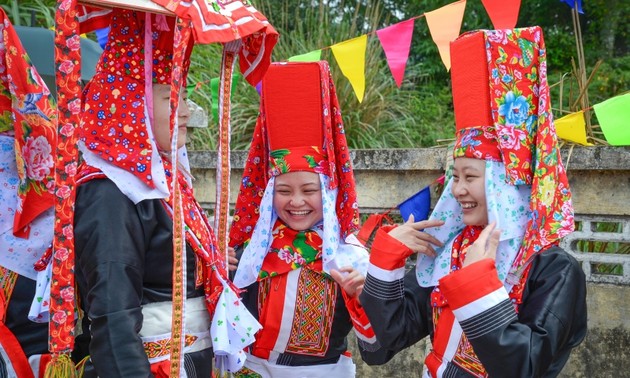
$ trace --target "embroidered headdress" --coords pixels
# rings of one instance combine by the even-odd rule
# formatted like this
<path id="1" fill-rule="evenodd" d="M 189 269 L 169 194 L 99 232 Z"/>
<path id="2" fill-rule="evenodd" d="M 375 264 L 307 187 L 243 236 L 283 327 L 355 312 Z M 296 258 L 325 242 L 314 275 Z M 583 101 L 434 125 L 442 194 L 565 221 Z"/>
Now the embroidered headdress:
<path id="1" fill-rule="evenodd" d="M 358 228 L 359 220 L 354 178 L 337 97 L 327 61 L 306 63 L 273 63 L 263 81 L 260 111 L 241 184 L 230 235 L 230 246 L 246 246 L 234 283 L 241 288 L 255 281 L 268 248 L 271 235 L 271 229 L 277 218 L 272 205 L 275 177 L 286 172 L 305 171 L 318 173 L 320 177 L 324 218 L 323 227 L 323 271 L 351 264 L 363 271 L 367 267 L 357 266 L 360 259 L 344 248 L 347 237 Z"/>
<path id="2" fill-rule="evenodd" d="M 489 30 L 466 33 L 451 44 L 452 80 L 456 122 L 456 142 L 453 156 L 486 159 L 486 197 L 489 221 L 497 221 L 497 227 L 502 230 L 497 259 L 497 271 L 508 289 L 522 280 L 532 259 L 574 229 L 573 212 L 567 176 L 560 157 L 556 133 L 553 124 L 547 80 L 546 53 L 541 27 L 530 27 L 510 30 Z M 448 271 L 452 238 L 464 228 L 461 208 L 451 194 L 452 179 L 446 186 L 430 219 L 443 219 L 446 224 L 429 232 L 446 243 L 435 260 L 421 255 L 417 267 L 418 279 L 421 286 L 432 286 Z"/>

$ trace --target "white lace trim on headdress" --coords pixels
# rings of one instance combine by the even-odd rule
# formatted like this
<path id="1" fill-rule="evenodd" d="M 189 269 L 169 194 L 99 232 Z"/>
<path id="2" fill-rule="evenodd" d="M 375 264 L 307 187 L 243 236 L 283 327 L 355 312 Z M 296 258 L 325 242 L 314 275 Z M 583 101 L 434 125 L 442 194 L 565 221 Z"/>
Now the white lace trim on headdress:
<path id="1" fill-rule="evenodd" d="M 488 210 L 488 222 L 497 221 L 497 228 L 501 230 L 500 242 L 497 252 L 496 265 L 499 278 L 505 286 L 509 286 L 505 280 L 515 258 L 522 244 L 526 225 L 531 212 L 529 206 L 531 187 L 527 185 L 514 186 L 506 182 L 505 164 L 486 160 L 485 182 L 486 202 Z M 438 256 L 432 258 L 419 253 L 416 267 L 416 274 L 419 285 L 423 287 L 429 287 L 438 285 L 438 280 L 449 273 L 451 264 L 451 252 L 454 239 L 464 228 L 462 208 L 451 192 L 454 179 L 450 178 L 445 188 L 429 219 L 442 220 L 446 222 L 443 226 L 432 228 L 424 231 L 444 243 L 444 247 L 435 249 Z"/>

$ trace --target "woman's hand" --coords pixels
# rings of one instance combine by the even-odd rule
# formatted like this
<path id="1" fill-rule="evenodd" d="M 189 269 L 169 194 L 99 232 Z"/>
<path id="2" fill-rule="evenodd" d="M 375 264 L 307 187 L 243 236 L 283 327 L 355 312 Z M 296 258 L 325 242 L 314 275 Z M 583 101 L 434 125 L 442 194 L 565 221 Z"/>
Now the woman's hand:
<path id="1" fill-rule="evenodd" d="M 470 245 L 466 251 L 466 255 L 463 263 L 463 267 L 467 266 L 486 258 L 496 259 L 496 254 L 501 233 L 499 229 L 496 229 L 496 222 L 493 222 L 486 226 L 477 239 L 472 245 Z"/>
<path id="2" fill-rule="evenodd" d="M 438 220 L 428 220 L 416 222 L 415 223 L 413 215 L 410 215 L 409 219 L 403 224 L 391 230 L 388 234 L 404 244 L 415 253 L 421 253 L 430 257 L 435 257 L 436 254 L 433 245 L 440 247 L 444 244 L 432 236 L 422 231 L 427 228 L 442 226 L 445 222 Z"/>
<path id="3" fill-rule="evenodd" d="M 340 269 L 339 270 L 331 269 L 330 273 L 332 277 L 342 288 L 351 298 L 358 297 L 361 293 L 363 289 L 365 278 L 361 273 L 351 267 L 347 266 Z"/>
<path id="4" fill-rule="evenodd" d="M 228 270 L 231 271 L 236 271 L 238 266 L 238 260 L 236 257 L 236 253 L 233 247 L 228 247 Z"/>

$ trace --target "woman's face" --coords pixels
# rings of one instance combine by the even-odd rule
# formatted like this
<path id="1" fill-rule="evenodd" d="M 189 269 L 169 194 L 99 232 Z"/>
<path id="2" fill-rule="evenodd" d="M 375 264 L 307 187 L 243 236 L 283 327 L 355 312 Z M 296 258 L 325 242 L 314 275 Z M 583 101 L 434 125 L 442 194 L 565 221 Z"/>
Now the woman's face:
<path id="1" fill-rule="evenodd" d="M 475 225 L 488 225 L 488 212 L 485 191 L 485 160 L 461 157 L 455 159 L 454 163 L 452 193 L 462 208 L 464 224 L 472 226 Z"/>
<path id="2" fill-rule="evenodd" d="M 169 120 L 170 114 L 170 85 L 162 84 L 153 84 L 153 132 L 159 150 L 163 152 L 171 152 Z M 190 116 L 190 111 L 185 100 L 185 90 L 181 89 L 180 94 L 178 113 L 178 140 L 177 147 L 178 149 L 186 143 L 187 123 Z"/>
<path id="3" fill-rule="evenodd" d="M 319 175 L 313 172 L 298 171 L 282 174 L 276 177 L 274 185 L 273 206 L 280 219 L 286 223 L 290 228 L 299 231 L 310 229 L 316 224 L 323 219 L 323 209 Z"/>

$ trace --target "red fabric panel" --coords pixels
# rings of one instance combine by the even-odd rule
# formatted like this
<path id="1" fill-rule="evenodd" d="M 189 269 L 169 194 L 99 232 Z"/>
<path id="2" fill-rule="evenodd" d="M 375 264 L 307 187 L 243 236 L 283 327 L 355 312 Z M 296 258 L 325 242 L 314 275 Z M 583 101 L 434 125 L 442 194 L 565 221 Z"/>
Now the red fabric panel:
<path id="1" fill-rule="evenodd" d="M 469 34 L 465 34 L 451 43 L 451 72 L 453 99 L 455 114 L 456 130 L 476 126 L 488 126 L 493 125 L 490 109 L 489 77 L 484 35 L 480 30 Z"/>
<path id="2" fill-rule="evenodd" d="M 391 271 L 405 266 L 406 259 L 414 252 L 401 242 L 387 234 L 387 229 L 382 228 L 378 230 L 371 248 L 370 259 L 370 263 L 382 269 Z"/>
<path id="3" fill-rule="evenodd" d="M 252 354 L 260 358 L 268 359 L 270 354 L 276 343 L 282 324 L 282 317 L 285 304 L 284 303 L 288 274 L 283 274 L 266 279 L 271 280 L 271 290 L 275 292 L 268 295 L 266 301 L 260 310 L 259 321 L 263 328 L 256 335 L 257 340 L 252 349 Z"/>
<path id="4" fill-rule="evenodd" d="M 0 322 L 0 347 L 3 348 L 9 359 L 8 364 L 9 362 L 17 374 L 18 377 L 23 378 L 35 378 L 22 348 L 13 334 L 6 326 L 3 322 Z"/>
<path id="5" fill-rule="evenodd" d="M 262 87 L 265 111 L 267 121 L 270 151 L 305 146 L 323 146 L 323 138 L 322 99 L 321 88 L 320 69 L 318 65 L 310 63 L 298 64 L 293 63 L 289 65 L 271 65 L 264 78 Z"/>
<path id="6" fill-rule="evenodd" d="M 491 259 L 484 259 L 452 273 L 439 280 L 439 286 L 451 309 L 455 310 L 480 298 L 502 287 L 502 283 L 499 280 L 495 265 L 495 261 Z"/>

